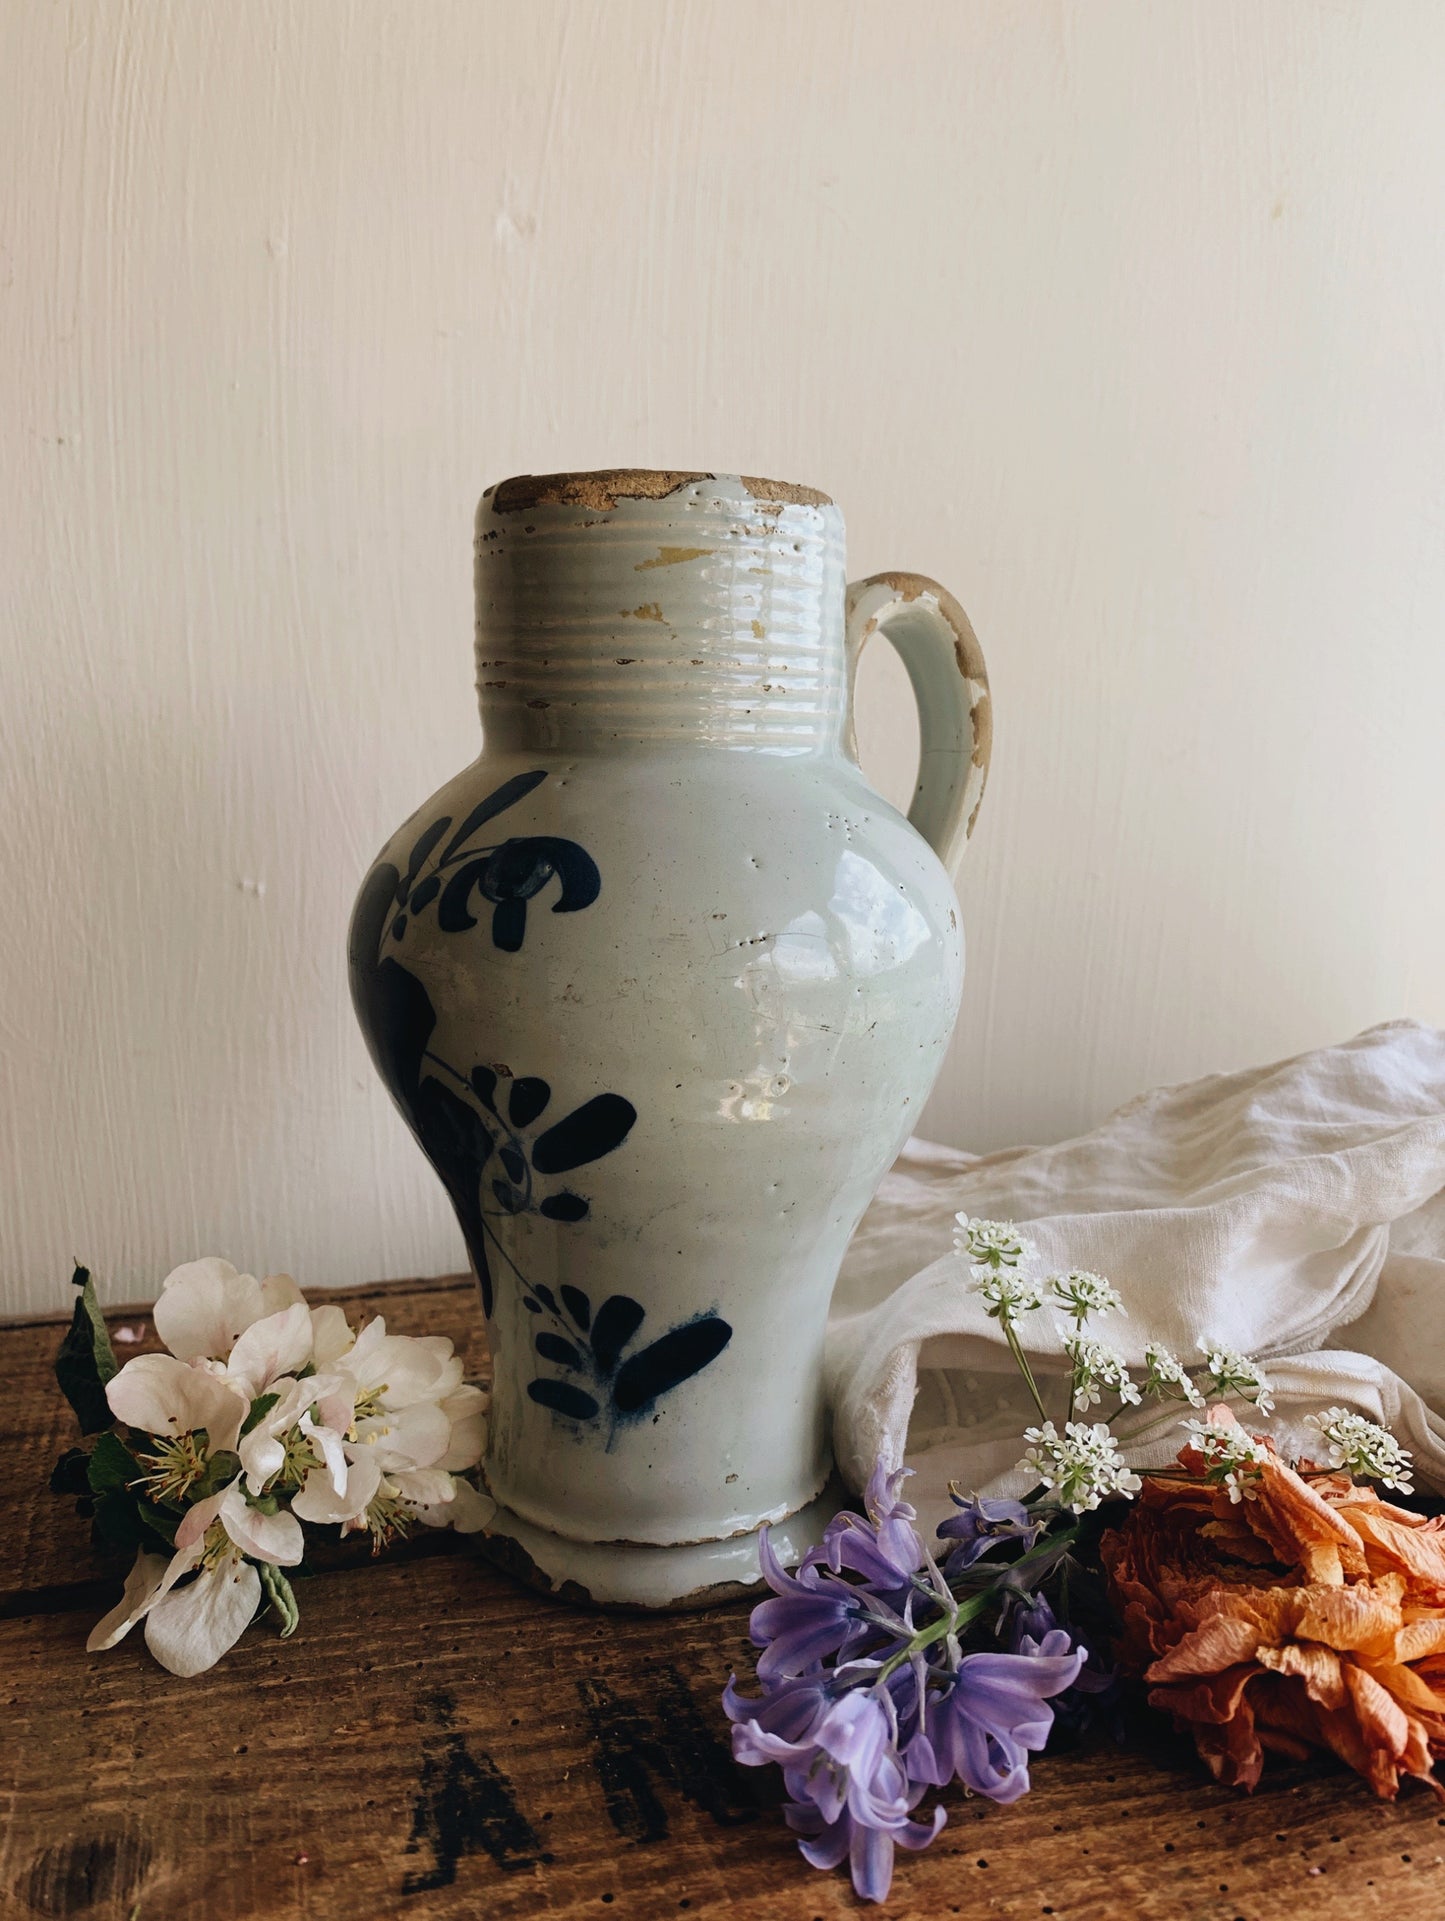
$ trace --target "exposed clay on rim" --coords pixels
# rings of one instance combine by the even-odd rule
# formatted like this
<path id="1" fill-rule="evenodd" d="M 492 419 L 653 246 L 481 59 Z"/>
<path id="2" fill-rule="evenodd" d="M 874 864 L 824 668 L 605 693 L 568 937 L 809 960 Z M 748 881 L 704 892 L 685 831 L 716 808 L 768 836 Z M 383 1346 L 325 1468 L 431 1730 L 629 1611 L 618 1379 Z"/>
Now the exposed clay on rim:
<path id="1" fill-rule="evenodd" d="M 515 476 L 495 485 L 483 494 L 493 514 L 513 513 L 544 505 L 577 506 L 603 512 L 613 510 L 621 499 L 662 500 L 689 485 L 719 477 L 712 473 L 665 470 L 623 469 L 581 473 Z M 758 501 L 789 505 L 827 506 L 833 504 L 828 494 L 799 484 L 740 476 L 742 486 Z"/>

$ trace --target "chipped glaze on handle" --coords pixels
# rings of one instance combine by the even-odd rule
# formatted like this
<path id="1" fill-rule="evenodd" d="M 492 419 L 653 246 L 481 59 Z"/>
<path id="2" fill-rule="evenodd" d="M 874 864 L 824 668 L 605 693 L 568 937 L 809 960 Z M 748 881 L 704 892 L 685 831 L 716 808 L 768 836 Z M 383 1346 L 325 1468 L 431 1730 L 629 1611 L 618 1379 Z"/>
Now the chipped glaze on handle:
<path id="1" fill-rule="evenodd" d="M 900 655 L 913 688 L 920 718 L 920 759 L 917 785 L 908 813 L 909 823 L 927 840 L 951 875 L 956 869 L 976 819 L 987 776 L 992 746 L 992 719 L 986 667 L 979 641 L 960 603 L 937 582 L 915 573 L 883 572 L 847 587 L 848 751 L 857 760 L 853 715 L 858 664 L 867 641 L 880 630 Z"/>

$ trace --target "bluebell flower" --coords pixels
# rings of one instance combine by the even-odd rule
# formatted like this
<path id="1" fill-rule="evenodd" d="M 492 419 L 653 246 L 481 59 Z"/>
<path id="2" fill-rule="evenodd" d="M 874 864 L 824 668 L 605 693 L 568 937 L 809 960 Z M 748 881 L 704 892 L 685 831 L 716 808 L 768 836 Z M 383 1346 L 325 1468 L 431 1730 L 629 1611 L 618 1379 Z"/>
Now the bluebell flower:
<path id="1" fill-rule="evenodd" d="M 805 1557 L 794 1576 L 782 1568 L 774 1554 L 766 1526 L 759 1535 L 759 1558 L 763 1576 L 775 1598 L 756 1605 L 749 1620 L 752 1642 L 764 1650 L 758 1661 L 758 1676 L 767 1686 L 782 1678 L 800 1675 L 830 1656 L 841 1660 L 871 1631 L 862 1590 L 829 1575 L 815 1558 L 816 1550 Z"/>
<path id="2" fill-rule="evenodd" d="M 940 1787 L 956 1777 L 969 1788 L 1001 1803 L 1013 1802 L 1029 1790 L 1028 1755 L 1045 1747 L 1054 1717 L 1047 1698 L 1061 1693 L 1075 1681 L 1086 1657 L 1063 1630 L 1054 1629 L 1031 1652 L 1018 1654 L 983 1652 L 962 1656 L 950 1684 L 926 1697 L 922 1726 L 905 1749 L 904 1761 L 912 1780 Z"/>
<path id="3" fill-rule="evenodd" d="M 861 1897 L 881 1903 L 890 1889 L 895 1845 L 921 1849 L 935 1837 L 947 1818 L 943 1809 L 935 1809 L 929 1821 L 914 1821 L 910 1815 L 926 1790 L 923 1783 L 910 1779 L 896 1748 L 896 1723 L 887 1693 L 858 1687 L 832 1692 L 820 1683 L 802 1682 L 769 1699 L 749 1719 L 735 1719 L 732 1742 L 735 1758 L 746 1765 L 780 1764 L 791 1800 L 784 1813 L 790 1827 L 800 1835 L 800 1850 L 812 1865 L 828 1870 L 848 1858 L 855 1888 Z M 730 1689 L 723 1702 L 729 1715 L 757 1708 Z M 780 1726 L 785 1717 L 796 1719 L 811 1697 L 812 1713 L 789 1738 Z"/>
<path id="4" fill-rule="evenodd" d="M 952 1575 L 971 1566 L 1001 1541 L 1017 1541 L 1026 1549 L 1035 1543 L 1044 1530 L 1045 1522 L 1031 1517 L 1027 1508 L 1015 1499 L 974 1496 L 964 1498 L 951 1488 L 950 1495 L 959 1511 L 940 1524 L 936 1532 L 940 1539 L 957 1543 L 945 1562 L 945 1573 Z"/>
<path id="5" fill-rule="evenodd" d="M 898 1606 L 911 1589 L 915 1574 L 927 1564 L 924 1546 L 913 1525 L 917 1517 L 915 1508 L 898 1498 L 898 1489 L 912 1471 L 904 1468 L 888 1472 L 880 1464 L 874 1468 L 864 1495 L 866 1519 L 850 1512 L 839 1513 L 827 1526 L 819 1553 L 835 1574 L 847 1568 Z"/>

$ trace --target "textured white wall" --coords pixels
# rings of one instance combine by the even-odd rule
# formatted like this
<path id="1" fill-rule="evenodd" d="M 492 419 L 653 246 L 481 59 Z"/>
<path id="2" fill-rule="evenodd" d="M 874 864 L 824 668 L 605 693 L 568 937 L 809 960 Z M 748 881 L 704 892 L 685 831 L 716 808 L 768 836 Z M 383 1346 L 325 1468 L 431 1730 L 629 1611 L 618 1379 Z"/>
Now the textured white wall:
<path id="1" fill-rule="evenodd" d="M 961 1029 L 927 1126 L 970 1145 L 1064 1136 L 1143 1086 L 1323 1042 L 1400 1011 L 1445 1020 L 1445 8 L 1351 0 L 769 5 L 768 0 L 428 5 L 261 0 L 52 5 L 0 0 L 0 828 L 6 909 L 0 920 L 0 1306 L 58 1302 L 72 1251 L 96 1263 L 112 1297 L 146 1293 L 175 1260 L 212 1249 L 322 1283 L 459 1266 L 462 1252 L 441 1198 L 371 1074 L 344 994 L 342 933 L 355 884 L 383 835 L 476 749 L 469 649 L 470 511 L 483 484 L 516 471 L 629 463 L 766 472 L 827 487 L 848 513 L 854 573 L 912 566 L 956 589 L 988 650 L 999 720 L 994 777 L 961 886 L 972 950 Z M 879 660 L 868 671 L 865 753 L 893 795 L 908 788 L 904 683 Z"/>

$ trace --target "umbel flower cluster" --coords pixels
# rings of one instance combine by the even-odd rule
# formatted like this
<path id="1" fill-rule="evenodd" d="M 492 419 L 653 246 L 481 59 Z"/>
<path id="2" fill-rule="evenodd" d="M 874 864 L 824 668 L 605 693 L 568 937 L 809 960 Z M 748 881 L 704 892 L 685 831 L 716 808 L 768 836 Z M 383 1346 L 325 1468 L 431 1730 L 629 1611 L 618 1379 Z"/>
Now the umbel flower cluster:
<path id="1" fill-rule="evenodd" d="M 92 1511 L 98 1542 L 137 1550 L 122 1600 L 90 1633 L 89 1650 L 110 1648 L 142 1620 L 149 1650 L 170 1672 L 187 1677 L 209 1668 L 235 1643 L 265 1601 L 289 1636 L 299 1617 L 286 1570 L 302 1563 L 306 1524 L 368 1534 L 377 1549 L 419 1524 L 473 1531 L 484 1523 L 487 1506 L 465 1474 L 479 1462 L 483 1443 L 484 1394 L 462 1380 L 462 1364 L 449 1339 L 390 1336 L 381 1316 L 354 1330 L 338 1305 L 309 1306 L 289 1275 L 258 1280 L 210 1257 L 181 1266 L 166 1278 L 153 1319 L 167 1352 L 141 1354 L 118 1366 L 86 1270 L 79 1269 L 75 1319 L 57 1361 L 57 1375 L 94 1447 L 72 1450 L 58 1465 L 51 1485 L 78 1494 Z"/>
<path id="2" fill-rule="evenodd" d="M 1268 1520 L 1253 1520 L 1281 1469 L 1271 1446 L 1238 1424 L 1229 1403 L 1271 1411 L 1271 1382 L 1252 1358 L 1209 1346 L 1192 1368 L 1158 1345 L 1148 1345 L 1137 1381 L 1125 1357 L 1090 1332 L 1090 1322 L 1126 1311 L 1112 1283 L 1089 1270 L 1034 1276 L 1035 1248 L 1010 1224 L 958 1216 L 956 1249 L 989 1316 L 997 1321 L 1037 1411 L 1019 1467 L 1031 1487 L 1022 1500 L 951 1493 L 954 1509 L 928 1547 L 900 1490 L 905 1472 L 874 1468 L 860 1514 L 840 1513 L 792 1573 L 780 1566 L 763 1530 L 760 1564 L 771 1594 L 750 1617 L 761 1694 L 744 1694 L 733 1677 L 723 1697 L 739 1762 L 780 1765 L 790 1797 L 784 1813 L 808 1862 L 824 1870 L 848 1861 L 857 1893 L 878 1902 L 888 1895 L 896 1847 L 923 1849 L 945 1824 L 945 1808 L 921 1804 L 950 1783 L 1006 1803 L 1029 1790 L 1029 1763 L 1060 1722 L 1077 1731 L 1096 1717 L 1116 1721 L 1121 1678 L 1108 1659 L 1121 1605 L 1154 1608 L 1147 1628 L 1132 1627 L 1123 1670 L 1163 1681 L 1199 1614 L 1171 1617 L 1166 1581 L 1139 1602 L 1122 1581 L 1132 1521 L 1110 1536 L 1108 1580 L 1099 1555 L 1105 1520 L 1134 1515 L 1133 1497 L 1165 1485 L 1191 1489 L 1189 1516 L 1213 1516 L 1222 1542 L 1225 1516 L 1245 1509 L 1265 1542 L 1274 1539 Z M 1385 1430 L 1341 1408 L 1314 1417 L 1328 1465 L 1406 1491 L 1409 1458 Z M 1065 1407 L 1051 1414 L 1027 1358 L 1020 1325 L 1049 1306 L 1058 1313 L 1069 1367 Z M 1171 1422 L 1187 1434 L 1175 1482 L 1147 1481 L 1126 1462 L 1129 1444 Z M 1346 1752 L 1346 1736 L 1321 1735 L 1296 1715 L 1289 1749 L 1274 1701 L 1274 1744 L 1296 1753 L 1313 1738 Z M 1333 1480 L 1356 1528 L 1375 1498 L 1338 1473 Z M 1157 1686 L 1151 1700 L 1186 1718 L 1180 1690 Z M 1190 1573 L 1204 1577 L 1213 1544 L 1199 1531 Z M 1279 1641 L 1260 1632 L 1259 1673 L 1275 1661 Z"/>

